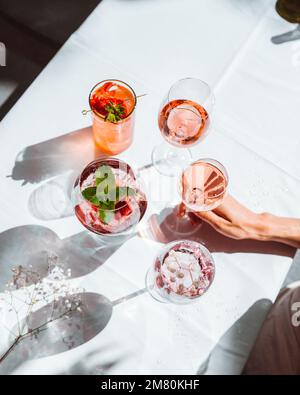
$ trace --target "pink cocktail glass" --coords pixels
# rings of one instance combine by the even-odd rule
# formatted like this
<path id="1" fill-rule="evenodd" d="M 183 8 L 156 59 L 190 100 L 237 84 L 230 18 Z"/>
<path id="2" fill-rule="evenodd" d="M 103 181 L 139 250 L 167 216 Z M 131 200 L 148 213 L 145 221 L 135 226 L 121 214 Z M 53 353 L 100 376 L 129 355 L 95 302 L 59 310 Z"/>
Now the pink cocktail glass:
<path id="1" fill-rule="evenodd" d="M 146 279 L 146 283 L 149 293 L 157 300 L 161 302 L 169 302 L 181 304 L 187 304 L 197 299 L 205 293 L 211 285 L 213 281 L 215 273 L 215 266 L 211 253 L 201 244 L 193 241 L 183 240 L 168 243 L 156 259 L 153 265 L 149 270 Z"/>
<path id="2" fill-rule="evenodd" d="M 83 226 L 95 235 L 105 242 L 121 242 L 130 236 L 133 232 L 136 226 L 144 216 L 147 206 L 147 199 L 131 167 L 126 163 L 116 158 L 104 158 L 95 160 L 86 166 L 76 181 L 74 185 L 72 196 L 75 214 Z"/>

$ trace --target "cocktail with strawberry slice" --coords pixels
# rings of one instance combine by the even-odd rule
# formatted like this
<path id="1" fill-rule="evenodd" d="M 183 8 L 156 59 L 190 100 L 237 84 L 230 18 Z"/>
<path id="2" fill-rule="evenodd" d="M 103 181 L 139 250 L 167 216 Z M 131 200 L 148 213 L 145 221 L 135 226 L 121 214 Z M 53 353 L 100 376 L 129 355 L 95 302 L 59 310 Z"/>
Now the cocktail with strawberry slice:
<path id="1" fill-rule="evenodd" d="M 135 227 L 140 221 L 144 215 L 147 207 L 147 202 L 146 197 L 141 189 L 134 173 L 130 166 L 121 160 L 113 158 L 95 160 L 86 167 L 76 181 L 73 190 L 73 198 L 75 209 L 75 213 L 82 225 L 92 232 L 101 236 L 104 241 L 122 240 L 130 235 Z"/>
<path id="2" fill-rule="evenodd" d="M 92 111 L 93 127 L 93 132 L 96 145 L 105 153 L 111 155 L 118 154 L 128 148 L 132 142 L 133 138 L 134 124 L 134 112 L 136 104 L 136 95 L 132 88 L 124 82 L 116 80 L 106 80 L 97 84 L 92 90 L 89 97 L 89 103 Z"/>

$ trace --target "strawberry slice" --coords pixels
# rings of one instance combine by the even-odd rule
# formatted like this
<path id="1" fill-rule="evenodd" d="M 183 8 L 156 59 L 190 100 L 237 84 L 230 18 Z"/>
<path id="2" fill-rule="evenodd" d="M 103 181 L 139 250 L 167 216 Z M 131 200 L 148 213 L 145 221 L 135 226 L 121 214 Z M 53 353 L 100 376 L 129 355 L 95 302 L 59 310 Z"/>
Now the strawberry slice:
<path id="1" fill-rule="evenodd" d="M 130 216 L 128 215 L 132 214 L 132 210 L 127 201 L 119 201 L 116 205 L 116 211 L 120 213 L 122 217 L 123 216 Z"/>
<path id="2" fill-rule="evenodd" d="M 86 219 L 85 216 L 85 215 L 80 205 L 77 205 L 75 208 L 75 213 L 78 218 L 80 221 L 80 222 L 84 224 Z"/>
<path id="3" fill-rule="evenodd" d="M 106 92 L 104 93 L 108 93 L 110 89 L 110 88 L 114 86 L 114 83 L 112 82 L 106 82 L 100 89 L 100 90 Z"/>
<path id="4" fill-rule="evenodd" d="M 96 221 L 96 216 L 92 213 L 94 212 L 89 212 L 89 216 L 93 223 L 94 222 Z"/>
<path id="5" fill-rule="evenodd" d="M 164 287 L 164 282 L 162 276 L 160 276 L 160 275 L 156 277 L 156 283 L 157 287 L 162 288 Z"/>
<path id="6" fill-rule="evenodd" d="M 106 118 L 111 114 L 117 116 L 116 120 L 126 118 L 126 108 L 124 100 L 113 98 L 100 96 L 98 92 L 96 91 L 92 96 L 90 100 L 90 103 L 92 107 L 95 111 L 101 115 Z"/>

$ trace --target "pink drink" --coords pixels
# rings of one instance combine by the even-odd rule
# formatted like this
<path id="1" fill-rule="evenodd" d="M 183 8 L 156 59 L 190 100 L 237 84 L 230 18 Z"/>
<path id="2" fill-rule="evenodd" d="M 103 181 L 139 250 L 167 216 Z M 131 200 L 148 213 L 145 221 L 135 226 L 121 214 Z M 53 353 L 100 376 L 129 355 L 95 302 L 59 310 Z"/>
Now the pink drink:
<path id="1" fill-rule="evenodd" d="M 228 177 L 225 168 L 217 161 L 209 159 L 205 159 L 194 162 L 181 174 L 181 186 L 180 184 L 182 199 L 183 203 L 192 210 L 197 211 L 207 211 L 216 208 L 222 201 L 226 194 L 228 183 Z"/>
<path id="2" fill-rule="evenodd" d="M 75 207 L 75 213 L 80 222 L 89 230 L 100 235 L 107 234 L 119 234 L 128 230 L 138 224 L 144 215 L 147 207 L 147 202 L 145 194 L 141 191 L 135 176 L 129 165 L 117 159 L 111 158 L 94 161 L 85 168 L 75 184 L 77 199 Z M 95 196 L 85 195 L 83 191 L 90 191 L 94 189 L 98 194 L 99 188 L 99 182 L 97 190 L 97 173 L 100 169 L 109 169 L 109 176 L 113 178 L 113 187 L 109 190 L 109 183 L 104 180 L 103 191 L 104 196 L 103 200 L 99 202 Z"/>
<path id="3" fill-rule="evenodd" d="M 189 146 L 195 144 L 198 140 L 204 136 L 209 126 L 209 117 L 207 111 L 200 105 L 190 100 L 173 100 L 164 106 L 159 115 L 159 127 L 163 135 L 168 142 L 176 146 Z"/>
<path id="4" fill-rule="evenodd" d="M 109 155 L 116 155 L 128 148 L 131 144 L 133 139 L 136 99 L 136 95 L 130 86 L 121 81 L 113 80 L 105 80 L 96 85 L 92 90 L 89 98 L 90 106 L 92 111 L 93 127 L 93 131 L 95 142 L 101 151 Z"/>
<path id="5" fill-rule="evenodd" d="M 175 302 L 184 302 L 185 299 L 192 299 L 201 296 L 210 286 L 214 278 L 215 268 L 212 256 L 206 248 L 200 244 L 195 242 L 182 240 L 171 243 L 162 255 L 158 257 L 155 263 L 155 287 L 160 296 Z"/>

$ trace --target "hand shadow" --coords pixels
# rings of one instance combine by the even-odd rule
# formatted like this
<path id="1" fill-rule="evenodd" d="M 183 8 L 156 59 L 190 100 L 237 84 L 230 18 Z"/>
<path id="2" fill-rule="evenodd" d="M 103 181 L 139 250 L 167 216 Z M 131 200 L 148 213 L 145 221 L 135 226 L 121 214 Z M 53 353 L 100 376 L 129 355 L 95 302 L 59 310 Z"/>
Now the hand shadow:
<path id="1" fill-rule="evenodd" d="M 267 299 L 261 299 L 256 302 L 247 310 L 245 314 L 238 319 L 222 336 L 207 358 L 198 369 L 197 374 L 200 375 L 240 375 L 246 363 L 260 329 L 272 305 L 271 301 Z"/>
<path id="2" fill-rule="evenodd" d="M 20 266 L 30 269 L 38 273 L 40 277 L 45 277 L 48 272 L 48 259 L 49 255 L 54 255 L 58 256 L 59 261 L 63 264 L 63 268 L 71 270 L 71 278 L 81 277 L 95 270 L 103 264 L 121 245 L 109 246 L 97 244 L 92 236 L 86 231 L 74 235 L 64 239 L 60 239 L 53 231 L 46 227 L 35 225 L 26 225 L 13 228 L 0 233 L 0 293 L 4 290 L 6 284 L 12 279 L 12 268 Z"/>
<path id="3" fill-rule="evenodd" d="M 11 176 L 13 180 L 23 180 L 23 185 L 30 183 L 34 184 L 50 178 L 57 175 L 66 173 L 71 170 L 78 173 L 86 164 L 98 157 L 105 156 L 95 145 L 93 140 L 92 127 L 87 127 L 69 133 L 25 148 L 17 156 Z"/>
<path id="4" fill-rule="evenodd" d="M 175 240 L 184 239 L 193 240 L 202 243 L 212 252 L 237 253 L 255 253 L 276 255 L 290 257 L 295 257 L 296 249 L 287 245 L 275 242 L 268 242 L 249 240 L 235 240 L 222 235 L 215 230 L 209 225 L 190 213 L 184 218 L 178 218 L 178 207 L 170 207 L 162 210 L 159 214 L 155 214 L 150 217 L 148 224 L 148 230 L 139 236 L 152 239 L 164 243 L 168 243 Z"/>
<path id="5" fill-rule="evenodd" d="M 5 374 L 10 373 L 19 366 L 30 359 L 46 357 L 64 352 L 75 348 L 89 341 L 101 332 L 108 324 L 112 315 L 113 307 L 112 302 L 102 295 L 94 293 L 83 293 L 78 295 L 81 301 L 80 308 L 72 311 L 65 314 L 59 309 L 53 311 L 53 304 L 51 303 L 30 314 L 26 320 L 26 327 L 33 329 L 42 326 L 43 329 L 35 336 L 24 337 L 7 356 L 0 365 L 0 373 Z M 53 321 L 45 326 L 43 325 L 50 320 L 51 316 Z M 61 305 L 65 305 L 64 300 L 61 300 Z"/>

